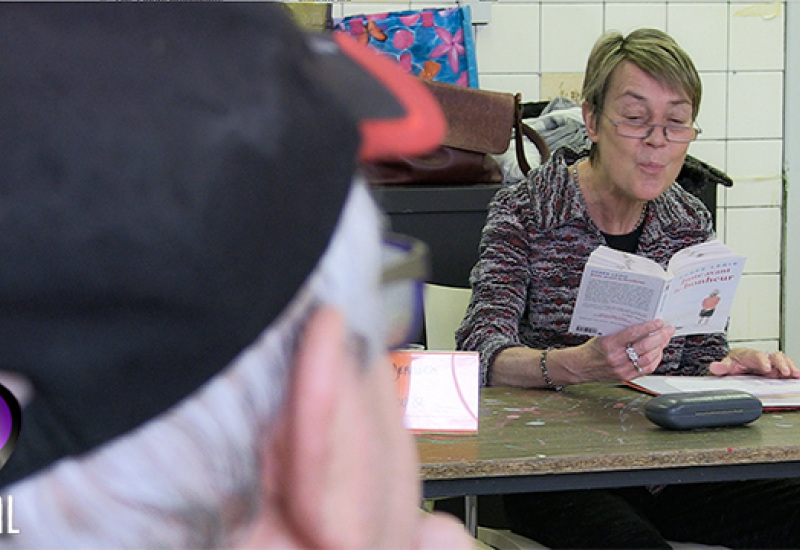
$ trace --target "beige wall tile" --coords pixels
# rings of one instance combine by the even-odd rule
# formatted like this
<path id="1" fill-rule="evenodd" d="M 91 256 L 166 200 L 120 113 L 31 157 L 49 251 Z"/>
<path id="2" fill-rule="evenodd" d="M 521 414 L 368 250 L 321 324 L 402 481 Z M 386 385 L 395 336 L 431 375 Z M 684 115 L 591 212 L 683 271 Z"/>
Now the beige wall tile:
<path id="1" fill-rule="evenodd" d="M 480 74 L 480 88 L 490 90 L 501 91 L 511 93 L 521 93 L 523 102 L 532 102 L 539 101 L 540 77 L 537 75 L 503 74 Z"/>
<path id="2" fill-rule="evenodd" d="M 580 104 L 584 73 L 543 73 L 541 81 L 540 95 L 542 99 L 549 100 L 559 97 L 567 98 L 576 103 Z"/>
<path id="3" fill-rule="evenodd" d="M 384 2 L 380 3 L 368 2 L 360 2 L 357 0 L 334 5 L 334 9 L 341 7 L 342 13 L 341 17 L 364 14 L 372 14 L 397 11 L 402 11 L 411 9 L 410 2 Z"/>
<path id="4" fill-rule="evenodd" d="M 781 178 L 769 178 L 747 179 L 738 178 L 734 180 L 734 184 L 728 191 L 726 199 L 726 207 L 733 207 L 756 206 L 767 207 L 780 208 L 782 203 L 783 183 Z"/>
<path id="5" fill-rule="evenodd" d="M 743 275 L 734 301 L 729 328 L 729 337 L 733 340 L 777 340 L 779 336 L 780 281 L 778 274 L 772 275 Z"/>
<path id="6" fill-rule="evenodd" d="M 629 2 L 607 2 L 605 6 L 605 18 L 604 25 L 606 30 L 616 30 L 626 35 L 632 30 L 643 27 L 657 28 L 666 31 L 667 15 L 666 5 L 662 3 L 637 3 L 633 4 Z"/>
<path id="7" fill-rule="evenodd" d="M 728 142 L 728 150 L 729 156 L 727 172 L 732 178 L 743 179 L 776 179 L 782 177 L 783 145 L 781 140 L 737 140 Z"/>
<path id="8" fill-rule="evenodd" d="M 729 99 L 727 123 L 728 137 L 745 139 L 752 138 L 781 139 L 783 131 L 783 73 L 778 71 L 768 72 L 741 72 L 731 72 L 728 83 L 728 95 Z"/>
<path id="9" fill-rule="evenodd" d="M 673 2 L 668 5 L 667 12 L 668 23 L 667 30 L 690 55 L 699 71 L 723 71 L 727 69 L 727 51 L 728 29 L 727 5 L 722 2 Z"/>
<path id="10" fill-rule="evenodd" d="M 716 216 L 716 225 L 715 229 L 716 233 L 716 237 L 724 242 L 727 242 L 727 237 L 725 229 L 727 222 L 727 214 L 728 210 L 722 206 L 718 206 Z M 718 189 L 718 196 L 717 194 L 718 205 L 724 204 L 724 199 L 720 198 L 725 195 L 725 191 Z"/>
<path id="11" fill-rule="evenodd" d="M 699 140 L 723 139 L 727 137 L 726 103 L 728 82 L 728 75 L 724 72 L 704 73 L 700 72 L 703 88 L 703 93 L 697 121 L 702 130 Z"/>
<path id="12" fill-rule="evenodd" d="M 542 5 L 541 12 L 542 29 L 541 60 L 541 71 L 546 72 L 584 72 L 588 55 L 594 43 L 602 33 L 603 7 L 602 3 L 551 4 L 547 3 Z"/>
<path id="13" fill-rule="evenodd" d="M 761 208 L 757 207 L 737 208 L 728 207 L 726 212 L 725 233 L 725 242 L 737 252 L 746 256 L 745 273 L 780 273 L 781 234 L 781 214 L 779 208 Z"/>
<path id="14" fill-rule="evenodd" d="M 779 343 L 777 339 L 769 340 L 731 340 L 730 343 L 731 347 L 739 346 L 752 348 L 769 353 L 779 349 Z"/>
<path id="15" fill-rule="evenodd" d="M 729 6 L 730 23 L 729 61 L 731 70 L 754 70 L 758 71 L 771 70 L 784 70 L 784 32 L 785 24 L 784 11 L 779 2 L 772 2 L 759 9 L 753 9 L 753 3 L 741 4 L 733 3 Z"/>
<path id="16" fill-rule="evenodd" d="M 688 154 L 707 163 L 712 166 L 720 170 L 725 171 L 726 167 L 726 140 L 699 140 L 692 143 L 689 148 Z"/>
<path id="17" fill-rule="evenodd" d="M 539 6 L 530 5 L 502 4 L 498 3 L 492 6 L 490 23 L 486 25 L 481 25 L 476 28 L 475 40 L 479 72 L 483 74 L 508 73 L 538 73 L 540 68 Z"/>

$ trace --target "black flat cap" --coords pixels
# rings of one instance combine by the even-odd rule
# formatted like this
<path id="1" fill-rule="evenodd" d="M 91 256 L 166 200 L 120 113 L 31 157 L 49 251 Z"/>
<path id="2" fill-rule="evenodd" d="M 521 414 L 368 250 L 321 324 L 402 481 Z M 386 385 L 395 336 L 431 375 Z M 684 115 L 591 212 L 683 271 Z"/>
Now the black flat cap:
<path id="1" fill-rule="evenodd" d="M 0 369 L 27 375 L 36 393 L 25 409 L 17 449 L 0 472 L 0 486 L 19 479 L 65 456 L 85 452 L 165 411 L 221 370 L 282 311 L 322 255 L 337 222 L 354 173 L 364 131 L 364 117 L 405 117 L 401 103 L 384 94 L 372 102 L 349 102 L 335 73 L 324 76 L 318 68 L 334 61 L 347 65 L 330 40 L 329 61 L 299 32 L 279 4 L 177 3 L 21 3 L 0 5 L 0 221 Z M 347 79 L 379 94 L 362 75 Z"/>

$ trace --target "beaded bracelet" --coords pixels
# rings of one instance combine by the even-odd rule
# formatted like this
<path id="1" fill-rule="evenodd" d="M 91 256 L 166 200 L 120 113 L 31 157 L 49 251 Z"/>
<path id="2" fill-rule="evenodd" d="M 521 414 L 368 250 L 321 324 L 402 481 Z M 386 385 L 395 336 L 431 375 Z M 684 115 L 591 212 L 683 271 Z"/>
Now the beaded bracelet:
<path id="1" fill-rule="evenodd" d="M 542 351 L 540 360 L 539 367 L 541 371 L 543 379 L 549 388 L 554 390 L 559 391 L 563 390 L 564 386 L 554 384 L 548 373 L 546 365 L 547 356 L 551 349 L 551 347 Z"/>

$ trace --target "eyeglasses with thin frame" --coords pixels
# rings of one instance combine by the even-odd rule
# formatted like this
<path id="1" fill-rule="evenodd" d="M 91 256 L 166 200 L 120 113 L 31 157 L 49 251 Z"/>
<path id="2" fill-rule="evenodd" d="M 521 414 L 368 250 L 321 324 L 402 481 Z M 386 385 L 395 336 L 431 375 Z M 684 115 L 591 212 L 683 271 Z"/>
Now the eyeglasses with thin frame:
<path id="1" fill-rule="evenodd" d="M 393 233 L 388 233 L 383 236 L 382 259 L 381 294 L 386 330 L 386 347 L 390 350 L 400 349 L 417 336 L 422 325 L 424 284 L 429 274 L 429 251 L 426 244 L 409 236 Z"/>
<path id="2" fill-rule="evenodd" d="M 689 143 L 697 139 L 698 135 L 703 131 L 696 125 L 691 126 L 660 124 L 650 124 L 623 120 L 617 121 L 614 120 L 604 113 L 600 113 L 609 120 L 615 128 L 618 135 L 629 138 L 638 139 L 645 139 L 649 137 L 656 127 L 663 128 L 664 136 L 667 141 L 678 143 Z"/>

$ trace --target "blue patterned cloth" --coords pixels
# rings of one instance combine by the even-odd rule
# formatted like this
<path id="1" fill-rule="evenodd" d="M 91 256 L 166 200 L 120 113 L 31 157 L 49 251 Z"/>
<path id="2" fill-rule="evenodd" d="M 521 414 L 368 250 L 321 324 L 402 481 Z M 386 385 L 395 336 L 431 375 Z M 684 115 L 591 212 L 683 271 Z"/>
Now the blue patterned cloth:
<path id="1" fill-rule="evenodd" d="M 336 18 L 333 22 L 334 30 L 343 31 L 355 37 L 358 41 L 392 57 L 407 71 L 422 78 L 474 88 L 478 88 L 478 74 L 469 6 L 444 9 L 424 9 Z"/>

